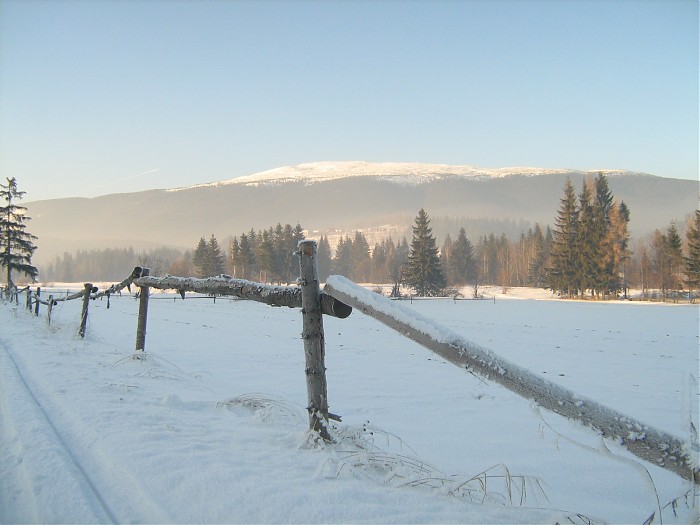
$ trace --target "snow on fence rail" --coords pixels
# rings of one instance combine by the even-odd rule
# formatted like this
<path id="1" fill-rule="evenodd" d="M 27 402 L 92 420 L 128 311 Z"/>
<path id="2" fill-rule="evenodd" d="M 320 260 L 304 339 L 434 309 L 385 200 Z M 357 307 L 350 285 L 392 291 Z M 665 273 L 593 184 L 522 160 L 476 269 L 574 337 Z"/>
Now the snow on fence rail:
<path id="1" fill-rule="evenodd" d="M 495 381 L 518 395 L 535 402 L 542 407 L 570 419 L 579 421 L 620 444 L 638 457 L 664 468 L 700 485 L 700 470 L 698 466 L 697 451 L 693 451 L 693 445 L 678 438 L 570 391 L 504 359 L 492 352 L 470 342 L 438 323 L 384 297 L 368 290 L 340 276 L 330 276 L 324 288 L 326 293 L 376 319 L 393 329 L 429 349 L 448 361 L 477 375 Z"/>
<path id="2" fill-rule="evenodd" d="M 101 292 L 91 283 L 85 283 L 82 291 L 57 299 L 52 294 L 46 302 L 41 297 L 41 288 L 34 292 L 28 287 L 22 289 L 2 290 L 2 294 L 19 303 L 18 295 L 27 291 L 27 309 L 31 310 L 34 302 L 35 314 L 39 315 L 39 304 L 48 305 L 48 322 L 50 323 L 51 309 L 57 302 L 83 298 L 79 335 L 84 338 L 90 300 L 107 296 L 109 309 L 109 296 L 135 284 L 140 288 L 135 352 L 145 352 L 145 345 L 148 307 L 150 288 L 178 290 L 184 300 L 186 291 L 225 296 L 232 296 L 276 306 L 301 307 L 303 319 L 302 337 L 305 349 L 309 420 L 311 429 L 317 432 L 326 442 L 331 440 L 328 419 L 341 419 L 328 411 L 327 390 L 325 367 L 325 349 L 322 318 L 323 314 L 346 319 L 351 313 L 353 308 L 320 291 L 316 258 L 317 242 L 306 240 L 299 243 L 300 275 L 297 286 L 273 286 L 224 276 L 202 279 L 167 276 L 163 277 L 150 276 L 150 269 L 137 266 L 129 277 Z"/>
<path id="3" fill-rule="evenodd" d="M 85 283 L 83 291 L 56 300 L 52 295 L 47 302 L 40 298 L 40 288 L 36 293 L 27 288 L 10 291 L 10 300 L 18 301 L 18 294 L 27 291 L 27 307 L 30 311 L 34 300 L 36 316 L 41 304 L 48 305 L 50 322 L 51 308 L 56 302 L 84 298 L 79 335 L 84 336 L 89 300 L 104 296 L 110 296 L 133 284 L 140 288 L 139 310 L 136 343 L 136 352 L 144 352 L 149 292 L 150 288 L 178 290 L 183 299 L 187 291 L 253 300 L 275 306 L 300 307 L 303 315 L 302 337 L 305 351 L 309 420 L 309 426 L 325 440 L 331 439 L 327 420 L 340 418 L 328 412 L 327 390 L 325 370 L 325 351 L 322 314 L 345 318 L 356 308 L 456 365 L 495 382 L 551 411 L 582 423 L 621 445 L 637 456 L 700 485 L 700 470 L 697 459 L 697 445 L 684 442 L 678 438 L 570 391 L 506 360 L 497 355 L 466 340 L 438 323 L 340 276 L 330 276 L 322 292 L 319 286 L 316 264 L 317 245 L 315 241 L 301 241 L 299 245 L 300 271 L 299 286 L 274 286 L 223 276 L 204 279 L 149 276 L 149 269 L 138 267 L 122 282 L 100 292 L 90 283 Z"/>

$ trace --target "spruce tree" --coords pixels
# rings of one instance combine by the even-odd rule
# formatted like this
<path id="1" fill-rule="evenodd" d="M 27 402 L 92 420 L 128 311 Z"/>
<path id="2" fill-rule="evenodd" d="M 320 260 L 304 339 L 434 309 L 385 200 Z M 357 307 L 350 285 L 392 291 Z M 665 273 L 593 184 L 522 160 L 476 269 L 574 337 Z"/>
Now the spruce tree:
<path id="1" fill-rule="evenodd" d="M 241 278 L 251 280 L 257 273 L 257 263 L 254 248 L 254 239 L 252 243 L 249 234 L 242 233 L 240 237 L 239 246 L 239 255 L 240 275 L 236 275 Z"/>
<path id="2" fill-rule="evenodd" d="M 351 279 L 357 282 L 369 282 L 371 274 L 371 260 L 369 244 L 362 232 L 358 230 L 355 233 L 351 249 Z"/>
<path id="3" fill-rule="evenodd" d="M 694 219 L 689 225 L 686 232 L 686 238 L 688 246 L 688 255 L 685 259 L 686 275 L 686 284 L 690 292 L 691 291 L 700 289 L 700 210 L 695 210 Z"/>
<path id="4" fill-rule="evenodd" d="M 34 242 L 38 238 L 26 231 L 26 222 L 31 218 L 26 214 L 27 208 L 16 204 L 12 201 L 21 200 L 26 192 L 18 190 L 16 178 L 7 178 L 7 184 L 0 184 L 0 197 L 6 204 L 0 207 L 0 265 L 6 269 L 6 284 L 8 288 L 13 288 L 12 271 L 23 274 L 35 281 L 39 270 L 31 264 L 31 258 L 36 249 Z"/>
<path id="5" fill-rule="evenodd" d="M 241 278 L 241 272 L 240 274 L 241 264 L 241 254 L 240 245 L 237 237 L 234 236 L 230 243 L 229 260 L 229 264 L 232 275 L 235 278 Z"/>
<path id="6" fill-rule="evenodd" d="M 452 244 L 450 258 L 450 267 L 453 283 L 458 286 L 462 286 L 473 280 L 474 276 L 475 261 L 474 248 L 470 240 L 468 239 L 464 228 L 460 228 L 457 239 Z"/>
<path id="7" fill-rule="evenodd" d="M 330 275 L 332 266 L 332 260 L 330 244 L 326 236 L 321 236 L 318 243 L 317 261 L 318 275 L 320 281 L 325 282 Z"/>
<path id="8" fill-rule="evenodd" d="M 192 262 L 196 270 L 197 277 L 202 278 L 207 277 L 207 243 L 203 236 L 201 237 L 197 246 L 193 254 L 193 258 Z"/>
<path id="9" fill-rule="evenodd" d="M 268 230 L 263 230 L 261 233 L 256 252 L 256 257 L 260 270 L 260 279 L 264 282 L 270 282 L 276 280 L 275 267 L 275 254 L 273 240 L 274 233 L 272 227 Z"/>
<path id="10" fill-rule="evenodd" d="M 580 263 L 577 246 L 578 234 L 578 212 L 575 193 L 571 180 L 567 179 L 564 190 L 564 195 L 561 199 L 559 211 L 555 221 L 551 254 L 551 263 L 547 270 L 547 286 L 554 291 L 571 297 L 578 293 L 579 287 L 577 279 L 580 274 Z"/>
<path id="11" fill-rule="evenodd" d="M 350 279 L 352 275 L 352 240 L 347 236 L 341 236 L 338 241 L 335 252 L 335 256 L 333 259 L 332 270 L 334 274 L 341 275 Z"/>
<path id="12" fill-rule="evenodd" d="M 600 219 L 597 215 L 598 208 L 593 205 L 591 186 L 588 182 L 584 181 L 582 190 L 579 195 L 578 216 L 578 224 L 576 233 L 578 249 L 576 253 L 578 262 L 576 281 L 581 284 L 577 287 L 583 296 L 586 290 L 590 290 L 592 295 L 597 294 L 599 279 L 599 254 L 601 242 L 601 232 L 599 231 Z"/>
<path id="13" fill-rule="evenodd" d="M 682 252 L 682 240 L 674 223 L 668 227 L 666 234 L 666 249 L 667 253 L 669 285 L 668 291 L 675 292 L 681 289 L 683 281 L 681 275 L 684 270 L 684 260 Z"/>
<path id="14" fill-rule="evenodd" d="M 528 282 L 530 286 L 541 287 L 545 287 L 545 272 L 547 260 L 549 253 L 549 248 L 546 244 L 546 240 L 539 223 L 536 222 L 532 237 L 533 249 L 533 254 L 532 261 L 528 270 Z"/>
<path id="15" fill-rule="evenodd" d="M 207 244 L 206 253 L 206 265 L 207 277 L 219 276 L 224 273 L 225 267 L 225 257 L 221 250 L 217 240 L 213 234 L 212 234 Z"/>
<path id="16" fill-rule="evenodd" d="M 436 296 L 441 295 L 446 285 L 435 239 L 432 234 L 429 216 L 422 208 L 415 220 L 415 226 L 413 226 L 413 236 L 404 275 L 405 283 L 414 289 L 418 296 Z"/>

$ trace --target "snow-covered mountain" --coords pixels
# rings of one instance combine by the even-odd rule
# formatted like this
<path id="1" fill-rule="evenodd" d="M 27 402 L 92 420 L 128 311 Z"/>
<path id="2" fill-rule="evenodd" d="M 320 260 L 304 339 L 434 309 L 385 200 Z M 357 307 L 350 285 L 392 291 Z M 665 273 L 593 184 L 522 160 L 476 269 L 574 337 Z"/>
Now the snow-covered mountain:
<path id="1" fill-rule="evenodd" d="M 657 228 L 666 228 L 673 219 L 680 225 L 697 207 L 699 182 L 664 178 L 651 175 L 617 170 L 584 171 L 580 170 L 529 168 L 497 168 L 401 163 L 357 162 L 311 163 L 279 168 L 239 178 L 184 188 L 107 195 L 94 198 L 72 198 L 30 202 L 26 204 L 32 217 L 31 232 L 39 237 L 36 264 L 52 259 L 57 255 L 82 249 L 132 246 L 137 249 L 161 245 L 194 247 L 200 237 L 213 234 L 225 243 L 228 236 L 281 224 L 300 224 L 315 235 L 353 233 L 355 229 L 374 229 L 380 235 L 409 236 L 413 219 L 422 207 L 430 214 L 434 234 L 442 242 L 446 234 L 456 235 L 462 226 L 473 241 L 491 233 L 516 238 L 534 224 L 551 225 L 559 207 L 566 178 L 570 178 L 578 193 L 584 179 L 602 171 L 607 174 L 611 190 L 616 200 L 624 200 L 631 212 L 630 232 L 634 236 L 647 235 Z"/>
<path id="2" fill-rule="evenodd" d="M 470 165 L 457 165 L 414 163 L 377 163 L 362 161 L 343 161 L 341 162 L 316 162 L 282 167 L 222 181 L 168 190 L 177 191 L 205 187 L 218 187 L 230 185 L 260 186 L 299 182 L 310 184 L 354 177 L 369 177 L 388 181 L 399 184 L 415 185 L 448 179 L 459 179 L 482 180 L 519 175 L 524 176 L 551 175 L 576 173 L 582 175 L 594 175 L 601 171 L 607 175 L 640 175 L 639 173 L 626 171 L 605 169 L 584 171 L 579 170 L 524 167 L 487 168 Z"/>

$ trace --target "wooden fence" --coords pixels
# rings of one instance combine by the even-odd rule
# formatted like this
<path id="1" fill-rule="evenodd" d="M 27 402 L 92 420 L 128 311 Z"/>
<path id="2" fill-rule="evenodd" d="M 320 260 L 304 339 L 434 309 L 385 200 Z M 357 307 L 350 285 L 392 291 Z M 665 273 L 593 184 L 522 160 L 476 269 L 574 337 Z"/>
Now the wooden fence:
<path id="1" fill-rule="evenodd" d="M 273 286 L 223 276 L 205 279 L 150 276 L 147 268 L 135 268 L 133 273 L 122 282 L 100 292 L 87 282 L 83 291 L 56 300 L 50 295 L 48 301 L 41 299 L 40 289 L 33 293 L 29 288 L 15 291 L 11 299 L 18 303 L 18 292 L 27 291 L 27 308 L 31 310 L 33 304 L 38 316 L 40 303 L 49 306 L 49 320 L 52 306 L 58 301 L 82 298 L 83 302 L 79 334 L 84 337 L 89 300 L 114 294 L 133 284 L 140 288 L 136 344 L 136 352 L 145 352 L 148 302 L 150 288 L 177 290 L 184 297 L 187 291 L 255 300 L 272 306 L 301 307 L 303 318 L 302 338 L 305 350 L 309 424 L 324 440 L 332 440 L 327 420 L 339 418 L 328 412 L 324 336 L 322 315 L 347 318 L 355 308 L 432 351 L 453 364 L 495 382 L 551 411 L 590 427 L 620 444 L 639 457 L 700 485 L 700 469 L 697 462 L 697 444 L 685 443 L 674 436 L 583 397 L 512 363 L 487 350 L 471 343 L 430 319 L 425 318 L 340 276 L 330 276 L 322 292 L 319 285 L 316 263 L 316 241 L 301 241 L 299 245 L 300 275 L 298 286 Z"/>

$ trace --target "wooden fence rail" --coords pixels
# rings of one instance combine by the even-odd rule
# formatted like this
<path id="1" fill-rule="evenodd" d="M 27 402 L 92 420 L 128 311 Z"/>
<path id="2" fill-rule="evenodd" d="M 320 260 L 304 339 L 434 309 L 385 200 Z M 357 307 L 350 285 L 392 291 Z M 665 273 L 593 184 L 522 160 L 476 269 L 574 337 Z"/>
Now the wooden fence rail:
<path id="1" fill-rule="evenodd" d="M 177 290 L 184 300 L 187 291 L 253 300 L 270 305 L 302 308 L 303 322 L 302 337 L 305 349 L 309 420 L 310 427 L 326 440 L 331 440 L 327 419 L 339 419 L 328 412 L 327 390 L 324 359 L 325 349 L 322 314 L 345 318 L 356 308 L 432 351 L 451 363 L 495 382 L 551 411 L 573 420 L 579 421 L 620 444 L 637 456 L 700 485 L 700 469 L 697 463 L 697 444 L 686 443 L 678 438 L 570 391 L 506 360 L 486 349 L 479 347 L 437 323 L 380 295 L 371 292 L 340 276 L 330 276 L 322 292 L 319 287 L 316 263 L 317 246 L 315 241 L 301 241 L 299 245 L 300 273 L 299 286 L 274 286 L 223 276 L 204 279 L 149 276 L 149 270 L 138 267 L 123 281 L 99 293 L 89 282 L 84 285 L 84 290 L 60 299 L 43 300 L 28 288 L 2 292 L 16 301 L 20 292 L 27 291 L 28 310 L 33 300 L 43 304 L 49 304 L 49 318 L 55 302 L 83 298 L 80 335 L 84 336 L 88 300 L 119 292 L 133 283 L 140 288 L 140 308 L 138 320 L 136 350 L 144 352 L 149 288 Z"/>
<path id="2" fill-rule="evenodd" d="M 700 485 L 700 471 L 697 461 L 697 451 L 693 454 L 693 445 L 678 438 L 570 391 L 506 360 L 486 349 L 479 347 L 437 323 L 362 287 L 341 276 L 330 276 L 324 288 L 326 293 L 374 318 L 432 351 L 453 364 L 498 383 L 522 397 L 534 401 L 543 408 L 577 421 L 600 432 L 603 436 L 614 440 L 639 457 L 688 479 Z"/>
<path id="3" fill-rule="evenodd" d="M 331 441 L 328 422 L 329 418 L 340 420 L 339 417 L 328 413 L 327 390 L 325 367 L 325 348 L 322 315 L 329 315 L 340 318 L 346 318 L 353 312 L 351 307 L 320 291 L 317 267 L 317 242 L 308 240 L 299 242 L 300 273 L 299 286 L 275 286 L 222 276 L 203 279 L 167 276 L 163 277 L 150 276 L 150 269 L 137 266 L 129 277 L 101 292 L 91 283 L 85 283 L 82 291 L 57 299 L 50 296 L 48 302 L 40 299 L 40 291 L 34 292 L 28 287 L 22 290 L 12 290 L 12 296 L 16 301 L 19 293 L 27 291 L 27 308 L 31 310 L 32 301 L 36 301 L 36 315 L 39 303 L 48 305 L 48 318 L 50 322 L 52 308 L 57 302 L 83 298 L 78 335 L 85 337 L 90 300 L 107 296 L 109 309 L 109 296 L 133 284 L 140 288 L 135 352 L 145 352 L 150 288 L 177 290 L 184 300 L 187 291 L 213 295 L 230 296 L 261 302 L 273 306 L 286 306 L 292 308 L 301 308 L 303 319 L 302 335 L 306 359 L 305 373 L 307 380 L 309 425 L 323 440 Z"/>

